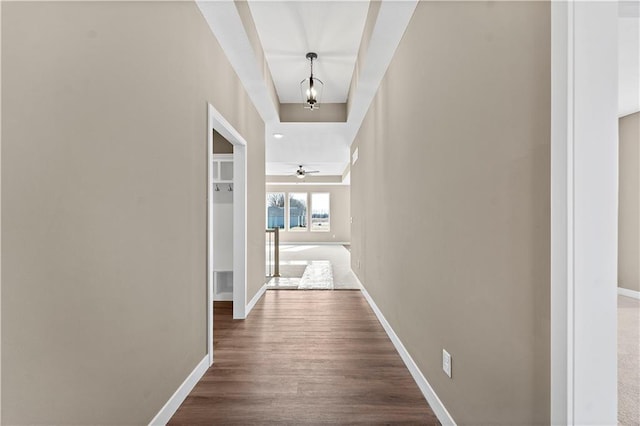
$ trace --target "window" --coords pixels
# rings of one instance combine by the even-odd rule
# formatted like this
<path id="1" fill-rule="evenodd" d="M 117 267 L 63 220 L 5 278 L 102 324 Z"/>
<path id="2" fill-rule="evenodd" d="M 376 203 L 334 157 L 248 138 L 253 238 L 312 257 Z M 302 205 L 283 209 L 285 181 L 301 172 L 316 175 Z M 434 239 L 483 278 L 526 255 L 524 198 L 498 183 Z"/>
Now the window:
<path id="1" fill-rule="evenodd" d="M 285 211 L 285 193 L 267 193 L 267 198 L 266 202 L 267 210 L 267 223 L 266 225 L 267 229 L 271 229 L 276 228 L 284 229 Z"/>
<path id="2" fill-rule="evenodd" d="M 305 192 L 296 193 L 274 192 L 268 192 L 266 195 L 266 225 L 267 229 L 277 228 L 282 229 L 286 227 L 291 231 L 305 231 L 326 232 L 330 231 L 330 193 L 313 193 L 309 194 Z M 288 225 L 285 227 L 285 209 L 288 209 Z M 311 221 L 311 226 L 307 225 L 309 220 Z"/>
<path id="3" fill-rule="evenodd" d="M 307 193 L 289 193 L 289 230 L 307 230 Z"/>
<path id="4" fill-rule="evenodd" d="M 311 193 L 311 231 L 330 231 L 330 193 Z"/>

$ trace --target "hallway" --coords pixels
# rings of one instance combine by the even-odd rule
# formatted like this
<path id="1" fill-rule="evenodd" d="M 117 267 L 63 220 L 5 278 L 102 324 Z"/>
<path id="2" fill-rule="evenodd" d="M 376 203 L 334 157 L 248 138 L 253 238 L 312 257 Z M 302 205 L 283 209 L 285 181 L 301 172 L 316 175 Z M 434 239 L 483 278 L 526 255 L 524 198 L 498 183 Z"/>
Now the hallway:
<path id="1" fill-rule="evenodd" d="M 359 291 L 268 291 L 245 321 L 232 321 L 230 305 L 216 306 L 214 326 L 215 362 L 177 411 L 169 424 L 294 424 L 313 423 L 342 424 L 350 423 L 379 424 L 395 423 L 438 424 L 437 420 L 374 314 Z"/>
<path id="2" fill-rule="evenodd" d="M 640 0 L 598 1 L 282 1 L 79 1 L 1 1 L 0 264 L 0 425 L 11 425 L 321 424 L 590 425 L 639 424 L 635 402 L 640 398 L 637 327 L 616 339 L 616 291 L 640 299 L 640 96 Z M 618 324 L 640 325 L 626 302 Z M 214 314 L 214 300 L 234 300 Z"/>

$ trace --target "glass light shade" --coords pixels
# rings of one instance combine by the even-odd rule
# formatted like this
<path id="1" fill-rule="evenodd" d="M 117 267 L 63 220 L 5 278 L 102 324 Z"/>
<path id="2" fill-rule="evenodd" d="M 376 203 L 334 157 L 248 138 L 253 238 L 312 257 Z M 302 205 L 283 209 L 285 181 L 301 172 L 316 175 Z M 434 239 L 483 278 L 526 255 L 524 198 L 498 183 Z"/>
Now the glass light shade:
<path id="1" fill-rule="evenodd" d="M 319 106 L 321 99 L 324 85 L 322 81 L 315 77 L 310 77 L 301 81 L 300 85 L 301 89 L 301 94 L 303 102 L 305 108 L 313 110 L 319 108 Z"/>

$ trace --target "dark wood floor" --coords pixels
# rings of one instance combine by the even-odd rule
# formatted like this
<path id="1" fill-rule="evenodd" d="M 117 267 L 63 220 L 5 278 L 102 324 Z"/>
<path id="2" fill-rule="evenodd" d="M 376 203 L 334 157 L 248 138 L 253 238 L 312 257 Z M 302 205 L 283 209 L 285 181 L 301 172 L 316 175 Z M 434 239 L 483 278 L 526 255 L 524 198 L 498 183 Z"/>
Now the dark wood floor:
<path id="1" fill-rule="evenodd" d="M 310 423 L 341 424 L 439 424 L 437 420 L 360 291 L 299 291 L 269 290 L 245 321 L 233 321 L 231 304 L 216 306 L 214 324 L 214 363 L 181 406 L 169 424 L 296 424 Z"/>

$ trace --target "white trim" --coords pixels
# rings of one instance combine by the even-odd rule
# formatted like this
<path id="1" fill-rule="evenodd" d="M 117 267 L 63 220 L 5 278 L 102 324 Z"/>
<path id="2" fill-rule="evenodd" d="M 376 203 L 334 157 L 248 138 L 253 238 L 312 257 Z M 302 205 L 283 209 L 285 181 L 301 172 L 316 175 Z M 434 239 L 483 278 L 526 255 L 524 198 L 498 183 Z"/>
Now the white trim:
<path id="1" fill-rule="evenodd" d="M 213 123 L 214 109 L 209 103 L 208 108 L 207 146 L 207 350 L 209 361 L 209 366 L 213 365 L 213 319 L 214 282 L 213 259 L 213 182 L 214 178 L 213 173 L 213 131 L 214 125 Z"/>
<path id="2" fill-rule="evenodd" d="M 552 94 L 551 111 L 551 286 L 551 361 L 550 420 L 552 425 L 572 424 L 573 404 L 573 298 L 574 285 L 573 270 L 573 197 L 571 192 L 573 187 L 573 161 L 574 139 L 571 118 L 573 114 L 573 44 L 571 40 L 573 32 L 573 6 L 570 2 L 553 1 L 551 17 L 552 34 L 551 39 L 551 68 L 552 73 L 551 90 Z"/>
<path id="3" fill-rule="evenodd" d="M 233 286 L 233 319 L 242 319 L 246 318 L 246 289 L 247 265 L 246 261 L 247 245 L 247 218 L 246 205 L 247 191 L 246 156 L 247 142 L 233 126 L 208 102 L 208 126 L 207 130 L 208 150 L 208 243 L 207 288 L 208 286 L 207 345 L 211 363 L 213 363 L 213 253 L 212 217 L 213 189 L 212 163 L 213 159 L 213 128 L 234 146 L 233 191 Z"/>
<path id="4" fill-rule="evenodd" d="M 234 161 L 233 222 L 233 238 L 234 242 L 233 253 L 233 319 L 242 319 L 246 318 L 247 269 L 247 261 L 246 257 L 247 249 L 247 214 L 246 210 L 247 200 L 247 165 L 246 142 L 243 144 L 234 144 Z"/>
<path id="5" fill-rule="evenodd" d="M 442 425 L 456 425 L 454 420 L 425 377 L 422 373 L 417 365 L 372 298 L 355 274 L 353 274 L 359 285 L 362 293 L 374 312 L 412 376 L 431 408 Z"/>
<path id="6" fill-rule="evenodd" d="M 251 312 L 255 305 L 260 299 L 263 296 L 267 289 L 267 284 L 265 283 L 258 291 L 247 305 L 246 310 L 246 315 L 248 316 L 250 312 Z"/>
<path id="7" fill-rule="evenodd" d="M 616 2 L 556 1 L 551 3 L 551 77 L 551 347 L 551 425 L 615 424 L 617 420 L 616 282 L 617 258 L 618 153 L 617 148 L 617 75 L 618 15 Z"/>
<path id="8" fill-rule="evenodd" d="M 155 426 L 158 425 L 166 425 L 185 399 L 205 373 L 209 367 L 209 355 L 207 354 L 196 366 L 193 370 L 151 421 L 149 425 Z"/>
<path id="9" fill-rule="evenodd" d="M 628 289 L 620 287 L 618 287 L 618 295 L 624 296 L 640 300 L 640 292 L 638 291 Z"/>
<path id="10" fill-rule="evenodd" d="M 211 120 L 213 121 L 215 130 L 225 138 L 229 142 L 234 145 L 241 145 L 246 146 L 247 144 L 246 140 L 242 136 L 224 117 L 221 113 L 219 113 L 209 102 L 209 112 Z"/>

